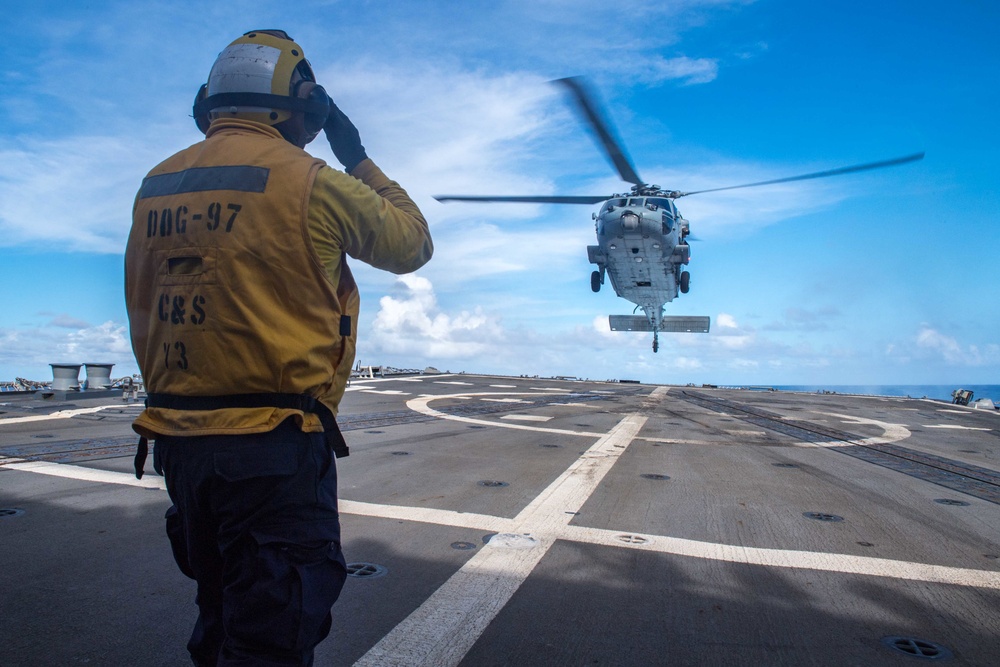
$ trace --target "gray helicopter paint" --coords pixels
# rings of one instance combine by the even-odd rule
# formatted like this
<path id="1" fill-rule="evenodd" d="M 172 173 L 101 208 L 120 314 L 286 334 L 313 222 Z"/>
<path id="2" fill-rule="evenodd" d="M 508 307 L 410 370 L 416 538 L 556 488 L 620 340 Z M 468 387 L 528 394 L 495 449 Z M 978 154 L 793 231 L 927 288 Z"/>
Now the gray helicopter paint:
<path id="1" fill-rule="evenodd" d="M 677 297 L 681 270 L 688 260 L 687 244 L 681 243 L 675 209 L 660 206 L 641 197 L 626 199 L 612 200 L 602 209 L 596 220 L 598 251 L 594 255 L 598 269 L 606 272 L 616 293 L 647 311 L 659 315 L 664 304 Z M 616 201 L 628 201 L 626 206 L 615 206 Z"/>

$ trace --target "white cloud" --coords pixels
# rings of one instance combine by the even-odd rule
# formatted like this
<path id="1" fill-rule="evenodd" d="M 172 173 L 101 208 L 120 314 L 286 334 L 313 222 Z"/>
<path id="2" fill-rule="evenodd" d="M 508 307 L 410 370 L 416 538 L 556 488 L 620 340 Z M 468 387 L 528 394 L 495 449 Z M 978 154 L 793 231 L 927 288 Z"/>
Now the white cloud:
<path id="1" fill-rule="evenodd" d="M 984 366 L 1000 363 L 1000 345 L 991 343 L 983 346 L 961 343 L 955 338 L 942 333 L 924 324 L 918 332 L 915 338 L 916 346 L 921 349 L 941 358 L 948 363 L 960 366 Z"/>
<path id="2" fill-rule="evenodd" d="M 392 354 L 410 354 L 434 360 L 467 358 L 482 354 L 501 340 L 503 336 L 502 329 L 497 319 L 484 313 L 480 307 L 454 315 L 442 312 L 438 305 L 431 282 L 425 278 L 411 274 L 398 277 L 398 285 L 403 288 L 399 296 L 383 296 L 379 301 L 380 307 L 372 326 L 372 340 L 376 352 L 383 351 Z"/>
<path id="3" fill-rule="evenodd" d="M 772 224 L 826 209 L 846 198 L 845 188 L 828 180 L 796 182 L 700 194 L 678 199 L 677 204 L 684 217 L 691 221 L 692 235 L 708 240 L 744 238 Z M 653 181 L 667 188 L 691 192 L 764 181 L 817 171 L 823 167 L 765 165 L 726 159 L 709 159 L 670 169 L 649 170 Z"/>
<path id="4" fill-rule="evenodd" d="M 119 253 L 123 251 L 131 219 L 133 199 L 144 175 L 167 154 L 147 141 L 114 136 L 80 136 L 54 140 L 44 139 L 8 140 L 0 143 L 0 245 L 13 246 L 21 245 L 42 246 L 52 249 L 101 253 Z"/>
<path id="5" fill-rule="evenodd" d="M 90 326 L 68 331 L 60 329 L 57 325 L 32 329 L 0 329 L 0 367 L 12 370 L 9 377 L 0 377 L 4 380 L 11 379 L 14 374 L 36 381 L 46 381 L 51 380 L 50 363 L 113 363 L 112 377 L 119 377 L 134 374 L 137 370 L 126 325 L 109 321 L 96 326 Z"/>
<path id="6" fill-rule="evenodd" d="M 715 323 L 717 327 L 725 329 L 737 329 L 738 327 L 735 319 L 732 315 L 725 313 L 719 313 L 715 319 Z"/>
<path id="7" fill-rule="evenodd" d="M 58 314 L 49 322 L 49 326 L 71 329 L 77 330 L 89 328 L 90 324 L 67 314 Z"/>
<path id="8" fill-rule="evenodd" d="M 718 73 L 718 65 L 716 60 L 705 58 L 694 59 L 682 56 L 668 59 L 660 58 L 653 60 L 651 70 L 656 75 L 651 82 L 656 83 L 664 80 L 681 79 L 685 85 L 690 85 L 708 83 L 714 80 Z"/>

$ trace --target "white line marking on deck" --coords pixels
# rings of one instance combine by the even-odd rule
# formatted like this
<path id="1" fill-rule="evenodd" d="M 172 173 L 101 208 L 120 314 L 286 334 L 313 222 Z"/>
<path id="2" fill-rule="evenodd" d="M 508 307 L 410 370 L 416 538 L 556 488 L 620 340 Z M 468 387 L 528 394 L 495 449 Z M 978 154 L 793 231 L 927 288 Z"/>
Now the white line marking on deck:
<path id="1" fill-rule="evenodd" d="M 807 569 L 960 585 L 1000 590 L 1000 576 L 998 572 L 840 554 L 760 548 L 704 542 L 666 536 L 638 534 L 646 543 L 624 542 L 620 539 L 626 532 L 565 525 L 555 538 L 601 545 L 646 550 L 667 554 L 730 562 L 797 569 Z M 499 533 L 517 533 L 521 527 L 522 517 L 510 518 L 440 509 L 377 504 L 341 499 L 339 505 L 341 513 L 473 529 Z M 140 481 L 131 473 L 102 470 L 74 465 L 0 457 L 0 468 L 90 482 L 138 487 L 166 491 L 163 477 L 148 472 Z"/>
<path id="2" fill-rule="evenodd" d="M 408 396 L 412 394 L 398 390 L 384 390 L 366 389 L 362 389 L 362 393 L 376 394 L 389 395 L 393 395 Z"/>
<path id="3" fill-rule="evenodd" d="M 935 425 L 923 425 L 924 428 L 949 429 L 975 431 L 991 431 L 994 429 L 979 427 L 969 427 L 960 425 L 940 424 Z"/>
<path id="4" fill-rule="evenodd" d="M 407 407 L 412 410 L 425 415 L 458 422 L 519 430 L 526 430 L 549 433 L 586 437 L 602 438 L 605 434 L 592 432 L 568 430 L 509 423 L 497 420 L 492 420 L 479 419 L 448 414 L 429 407 L 428 403 L 432 400 L 480 397 L 484 396 L 493 397 L 509 395 L 520 396 L 530 395 L 537 396 L 538 394 L 526 392 L 515 393 L 497 392 L 479 392 L 475 393 L 431 396 L 423 396 L 408 400 Z"/>
<path id="5" fill-rule="evenodd" d="M 517 388 L 516 385 L 510 385 L 492 384 L 494 385 L 489 385 L 489 387 L 494 388 Z"/>
<path id="6" fill-rule="evenodd" d="M 373 384 L 388 382 L 422 382 L 427 378 L 413 378 L 391 377 L 380 377 L 378 378 L 352 378 L 349 383 L 349 386 L 344 390 L 348 392 L 364 389 Z M 444 378 L 454 376 L 452 375 L 443 374 L 441 375 L 435 375 L 436 378 Z"/>
<path id="7" fill-rule="evenodd" d="M 961 568 L 842 554 L 761 548 L 711 543 L 679 538 L 636 534 L 568 525 L 559 538 L 574 541 L 658 552 L 667 554 L 744 564 L 797 569 L 804 569 L 976 587 L 1000 590 L 1000 574 L 994 571 Z M 623 541 L 623 535 L 644 539 Z"/>
<path id="8" fill-rule="evenodd" d="M 647 417 L 633 414 L 626 417 L 606 435 L 602 437 L 514 518 L 514 530 L 500 535 L 514 535 L 531 537 L 535 542 L 527 542 L 519 537 L 516 542 L 502 538 L 494 545 L 493 540 L 471 558 L 419 607 L 384 637 L 356 663 L 356 667 L 420 666 L 443 667 L 457 665 L 486 628 L 514 594 L 555 541 L 560 529 L 567 526 L 573 515 L 566 513 L 579 510 L 645 422 Z M 657 389 L 653 394 L 658 396 L 664 393 Z"/>
<path id="9" fill-rule="evenodd" d="M 135 474 L 103 470 L 68 464 L 63 464 L 41 461 L 25 461 L 17 459 L 7 459 L 0 457 L 0 468 L 16 470 L 83 481 L 132 486 L 144 488 L 165 490 L 165 483 L 163 478 L 157 475 L 144 474 L 143 480 L 136 479 Z"/>
<path id="10" fill-rule="evenodd" d="M 57 411 L 49 414 L 41 415 L 34 415 L 22 417 L 0 418 L 0 426 L 4 425 L 53 420 L 72 418 L 79 415 L 96 413 L 106 409 L 119 408 L 122 406 L 114 405 L 104 405 L 96 407 Z"/>
<path id="11" fill-rule="evenodd" d="M 876 426 L 883 430 L 883 435 L 854 441 L 806 442 L 794 443 L 799 446 L 811 447 L 841 447 L 861 445 L 889 444 L 903 440 L 910 437 L 911 433 L 904 425 L 884 422 L 876 420 L 835 413 L 816 413 L 839 418 L 845 424 L 864 424 Z"/>
<path id="12" fill-rule="evenodd" d="M 379 518 L 412 521 L 447 526 L 482 530 L 488 532 L 510 532 L 513 528 L 513 520 L 508 518 L 424 507 L 415 507 L 377 504 L 341 499 L 337 503 L 341 513 Z"/>
<path id="13" fill-rule="evenodd" d="M 502 416 L 501 419 L 518 421 L 541 422 L 551 421 L 552 417 L 539 415 L 515 414 L 511 414 Z"/>

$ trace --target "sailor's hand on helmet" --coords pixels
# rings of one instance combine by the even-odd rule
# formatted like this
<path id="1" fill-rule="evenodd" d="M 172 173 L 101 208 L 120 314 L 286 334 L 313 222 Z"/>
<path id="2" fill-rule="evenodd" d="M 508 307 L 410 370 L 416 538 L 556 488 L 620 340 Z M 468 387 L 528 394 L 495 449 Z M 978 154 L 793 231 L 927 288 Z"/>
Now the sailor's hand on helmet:
<path id="1" fill-rule="evenodd" d="M 349 174 L 360 162 L 368 157 L 361 142 L 360 135 L 357 129 L 347 116 L 331 101 L 330 111 L 324 129 L 333 153 Z"/>

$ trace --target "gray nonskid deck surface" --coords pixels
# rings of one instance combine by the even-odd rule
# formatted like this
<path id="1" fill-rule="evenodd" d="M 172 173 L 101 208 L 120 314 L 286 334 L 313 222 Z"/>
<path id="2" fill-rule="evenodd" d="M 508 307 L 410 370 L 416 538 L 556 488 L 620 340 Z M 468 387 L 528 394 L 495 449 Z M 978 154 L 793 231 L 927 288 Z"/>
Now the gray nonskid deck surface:
<path id="1" fill-rule="evenodd" d="M 346 393 L 340 420 L 353 453 L 338 462 L 345 554 L 356 569 L 334 610 L 334 631 L 317 650 L 316 665 L 909 665 L 930 661 L 958 665 L 1000 665 L 1000 415 L 934 401 L 461 375 L 356 380 Z M 139 407 L 119 399 L 91 399 L 81 394 L 57 403 L 21 398 L 0 403 L 0 557 L 5 565 L 0 610 L 0 665 L 187 665 L 185 645 L 195 614 L 193 583 L 175 570 L 161 523 L 169 501 L 150 465 L 141 483 L 131 473 L 134 438 L 129 425 Z"/>

